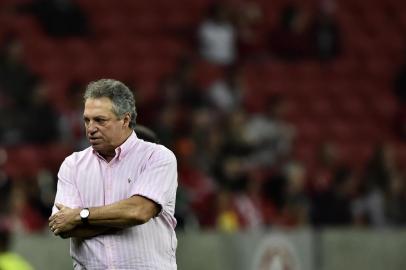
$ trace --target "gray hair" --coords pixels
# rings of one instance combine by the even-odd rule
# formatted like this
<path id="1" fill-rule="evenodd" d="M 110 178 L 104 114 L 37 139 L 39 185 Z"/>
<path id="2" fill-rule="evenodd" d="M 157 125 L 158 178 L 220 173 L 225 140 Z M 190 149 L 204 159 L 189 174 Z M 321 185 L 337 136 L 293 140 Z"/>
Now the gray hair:
<path id="1" fill-rule="evenodd" d="M 127 86 L 123 83 L 117 80 L 109 79 L 101 79 L 99 80 L 90 82 L 87 86 L 86 90 L 84 94 L 84 101 L 91 99 L 107 97 L 112 101 L 113 112 L 118 118 L 122 118 L 127 113 L 129 113 L 131 118 L 129 125 L 130 128 L 134 129 L 136 122 L 136 118 L 137 114 L 136 109 L 134 95 Z"/>

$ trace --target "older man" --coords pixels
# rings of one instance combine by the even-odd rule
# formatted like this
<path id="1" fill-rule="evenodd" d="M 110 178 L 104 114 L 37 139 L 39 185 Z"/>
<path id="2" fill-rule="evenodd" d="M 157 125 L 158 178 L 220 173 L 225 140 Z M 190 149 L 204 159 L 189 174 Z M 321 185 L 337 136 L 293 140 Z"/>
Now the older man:
<path id="1" fill-rule="evenodd" d="M 60 168 L 55 203 L 49 225 L 53 233 L 64 238 L 71 237 L 71 253 L 74 269 L 163 269 L 168 270 L 177 269 L 175 255 L 177 241 L 174 229 L 176 225 L 174 213 L 177 184 L 177 168 L 175 155 L 164 146 L 144 141 L 138 138 L 134 131 L 136 116 L 135 100 L 132 93 L 123 83 L 108 78 L 88 84 L 84 97 L 85 102 L 84 119 L 86 134 L 91 146 L 83 151 L 74 153 L 65 159 Z"/>

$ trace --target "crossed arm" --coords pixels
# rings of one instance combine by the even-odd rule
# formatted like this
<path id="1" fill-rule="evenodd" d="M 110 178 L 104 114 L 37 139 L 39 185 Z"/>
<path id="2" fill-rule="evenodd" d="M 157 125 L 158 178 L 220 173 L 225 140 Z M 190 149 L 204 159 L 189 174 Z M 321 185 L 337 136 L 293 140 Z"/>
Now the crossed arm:
<path id="1" fill-rule="evenodd" d="M 111 233 L 119 230 L 125 228 L 146 223 L 147 222 L 158 214 L 160 210 L 160 206 L 156 203 L 144 197 L 137 195 L 131 197 L 106 206 L 89 208 L 90 212 L 88 219 L 88 224 L 83 224 L 79 215 L 81 209 L 77 208 L 73 209 L 58 203 L 54 205 L 60 210 L 49 218 L 49 226 L 54 234 L 66 238 L 70 237 L 89 238 L 102 234 Z"/>

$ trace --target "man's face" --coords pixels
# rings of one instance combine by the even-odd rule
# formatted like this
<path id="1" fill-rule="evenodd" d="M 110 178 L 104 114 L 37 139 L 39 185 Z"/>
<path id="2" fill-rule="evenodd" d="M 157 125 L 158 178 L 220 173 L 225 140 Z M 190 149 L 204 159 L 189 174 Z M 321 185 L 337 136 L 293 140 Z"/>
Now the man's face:
<path id="1" fill-rule="evenodd" d="M 125 123 L 127 118 L 120 119 L 114 114 L 111 100 L 108 98 L 102 97 L 104 98 L 87 99 L 85 103 L 84 114 L 84 119 L 87 137 L 94 150 L 95 150 L 102 154 L 114 153 L 115 148 L 121 144 L 125 138 L 126 132 L 128 129 L 128 123 Z"/>

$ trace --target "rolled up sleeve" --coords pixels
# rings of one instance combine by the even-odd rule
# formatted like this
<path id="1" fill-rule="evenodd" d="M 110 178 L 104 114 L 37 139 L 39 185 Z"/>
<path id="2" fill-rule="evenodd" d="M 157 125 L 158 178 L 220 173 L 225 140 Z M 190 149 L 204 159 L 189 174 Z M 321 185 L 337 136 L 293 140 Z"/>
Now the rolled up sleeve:
<path id="1" fill-rule="evenodd" d="M 173 215 L 176 196 L 177 182 L 177 164 L 175 155 L 169 150 L 166 148 L 162 147 L 152 153 L 145 168 L 131 187 L 130 196 L 140 195 L 149 199 L 160 205 L 163 211 L 169 214 Z"/>
<path id="2" fill-rule="evenodd" d="M 57 203 L 62 204 L 71 208 L 77 208 L 81 207 L 81 202 L 79 193 L 76 185 L 75 184 L 75 173 L 74 166 L 70 163 L 68 159 L 65 159 L 60 168 L 58 174 L 58 178 L 57 191 L 53 208 L 52 209 L 52 215 L 59 211 L 58 210 L 55 205 Z"/>

